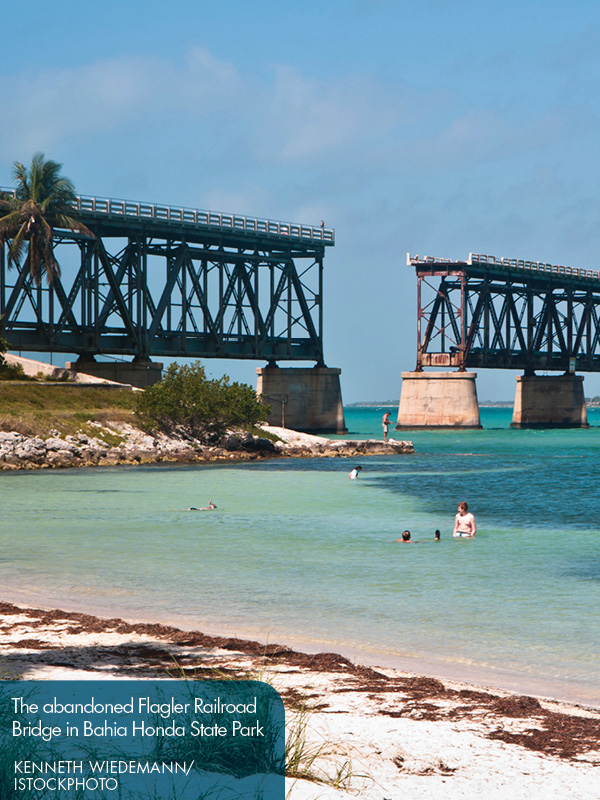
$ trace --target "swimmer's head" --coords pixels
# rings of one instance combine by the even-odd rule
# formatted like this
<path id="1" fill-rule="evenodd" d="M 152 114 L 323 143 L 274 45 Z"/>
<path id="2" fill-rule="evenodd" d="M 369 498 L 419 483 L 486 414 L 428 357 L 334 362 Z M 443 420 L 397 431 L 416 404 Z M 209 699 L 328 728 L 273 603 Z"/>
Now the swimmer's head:
<path id="1" fill-rule="evenodd" d="M 435 532 L 434 537 L 435 535 L 435 540 L 440 540 L 441 536 L 441 533 L 439 529 L 436 529 Z"/>
<path id="2" fill-rule="evenodd" d="M 410 531 L 406 530 L 402 532 L 402 541 L 409 541 L 411 540 L 411 536 Z"/>

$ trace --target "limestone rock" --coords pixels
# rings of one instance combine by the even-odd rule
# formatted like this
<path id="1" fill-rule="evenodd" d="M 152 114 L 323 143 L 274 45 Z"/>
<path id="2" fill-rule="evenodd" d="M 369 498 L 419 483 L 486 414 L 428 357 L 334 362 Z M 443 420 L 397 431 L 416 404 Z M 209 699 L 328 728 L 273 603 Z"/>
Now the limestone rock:
<path id="1" fill-rule="evenodd" d="M 73 454 L 78 453 L 79 449 L 77 446 L 70 442 L 59 438 L 48 438 L 45 442 L 46 449 L 49 451 L 67 451 Z"/>
<path id="2" fill-rule="evenodd" d="M 168 461 L 190 462 L 228 460 L 252 460 L 269 456 L 298 457 L 362 457 L 374 454 L 399 454 L 415 453 L 411 442 L 392 439 L 386 443 L 380 440 L 335 440 L 277 428 L 263 427 L 278 435 L 281 440 L 274 443 L 268 438 L 233 429 L 220 441 L 203 443 L 182 432 L 167 435 L 163 433 L 150 434 L 127 424 L 115 425 L 109 428 L 98 423 L 89 422 L 98 432 L 97 437 L 82 433 L 61 437 L 56 430 L 46 440 L 36 437 L 28 437 L 14 431 L 0 431 L 0 470 L 28 469 L 101 465 L 134 464 Z M 123 441 L 117 446 L 110 446 L 102 439 L 103 435 L 109 442 L 117 437 Z"/>
<path id="3" fill-rule="evenodd" d="M 8 432 L 0 431 L 0 445 L 11 445 L 22 441 L 26 438 L 20 434 L 16 432 Z"/>
<path id="4" fill-rule="evenodd" d="M 70 451 L 66 450 L 57 450 L 53 451 L 48 451 L 46 458 L 48 463 L 52 466 L 64 467 L 73 465 L 74 454 Z"/>

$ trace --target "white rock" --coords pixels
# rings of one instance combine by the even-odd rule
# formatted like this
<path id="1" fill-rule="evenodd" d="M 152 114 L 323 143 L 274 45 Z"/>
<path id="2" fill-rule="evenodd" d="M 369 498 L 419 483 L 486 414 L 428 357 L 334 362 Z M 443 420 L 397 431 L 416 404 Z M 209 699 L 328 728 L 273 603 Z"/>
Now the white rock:
<path id="1" fill-rule="evenodd" d="M 71 453 L 75 453 L 79 452 L 79 448 L 71 443 L 66 441 L 59 438 L 48 438 L 45 443 L 46 447 L 48 451 L 67 451 Z"/>
<path id="2" fill-rule="evenodd" d="M 6 432 L 0 431 L 0 443 L 14 443 L 22 441 L 26 438 L 20 434 L 16 432 Z"/>

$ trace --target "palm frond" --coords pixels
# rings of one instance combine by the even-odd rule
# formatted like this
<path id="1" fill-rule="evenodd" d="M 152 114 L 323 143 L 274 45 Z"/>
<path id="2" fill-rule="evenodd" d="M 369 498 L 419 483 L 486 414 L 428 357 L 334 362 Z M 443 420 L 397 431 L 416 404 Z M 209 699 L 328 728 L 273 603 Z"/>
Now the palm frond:
<path id="1" fill-rule="evenodd" d="M 43 153 L 37 153 L 32 160 L 30 173 L 32 189 L 32 199 L 46 211 L 53 209 L 59 209 L 63 206 L 68 205 L 75 197 L 75 190 L 71 180 L 59 174 L 63 164 L 50 160 L 45 160 Z"/>
<path id="2" fill-rule="evenodd" d="M 39 250 L 41 254 L 42 268 L 46 273 L 48 284 L 52 283 L 54 279 L 60 277 L 60 268 L 54 256 L 53 243 L 53 229 L 42 216 L 41 223 L 36 232 L 36 236 L 40 236 Z"/>
<path id="3" fill-rule="evenodd" d="M 20 218 L 21 213 L 19 209 L 0 217 L 0 243 L 4 243 L 15 235 L 21 225 Z"/>
<path id="4" fill-rule="evenodd" d="M 13 178 L 16 183 L 16 198 L 22 202 L 26 201 L 31 195 L 27 169 L 19 162 L 14 162 L 13 167 Z"/>
<path id="5" fill-rule="evenodd" d="M 45 169 L 44 154 L 39 152 L 33 156 L 29 172 L 30 194 L 30 200 L 39 205 L 46 199 L 46 193 L 44 183 L 44 173 Z"/>
<path id="6" fill-rule="evenodd" d="M 0 191 L 0 217 L 9 212 L 18 209 L 20 205 L 19 201 L 11 194 L 6 193 Z"/>
<path id="7" fill-rule="evenodd" d="M 42 258 L 39 249 L 30 246 L 27 255 L 25 264 L 30 274 L 33 283 L 38 287 L 41 283 L 43 270 L 42 269 Z"/>
<path id="8" fill-rule="evenodd" d="M 25 225 L 21 224 L 19 229 L 13 237 L 8 249 L 8 261 L 9 267 L 16 266 L 14 267 L 19 267 L 23 253 L 25 249 L 27 240 L 25 228 Z"/>
<path id="9" fill-rule="evenodd" d="M 84 224 L 78 220 L 66 214 L 56 213 L 58 214 L 53 215 L 52 222 L 54 226 L 63 229 L 68 229 L 79 232 L 92 238 L 95 238 L 95 234 Z"/>

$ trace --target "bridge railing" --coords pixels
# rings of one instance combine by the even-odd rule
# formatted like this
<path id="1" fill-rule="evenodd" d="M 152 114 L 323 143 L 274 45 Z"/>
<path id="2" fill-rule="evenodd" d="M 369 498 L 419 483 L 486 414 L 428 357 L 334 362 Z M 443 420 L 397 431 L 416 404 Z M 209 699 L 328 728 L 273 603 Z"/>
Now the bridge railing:
<path id="1" fill-rule="evenodd" d="M 77 196 L 72 206 L 74 210 L 87 213 L 134 219 L 144 219 L 188 224 L 204 228 L 215 228 L 286 237 L 307 241 L 334 244 L 335 240 L 334 229 L 322 226 L 309 226 L 295 223 L 256 218 L 233 214 L 147 203 L 86 196 Z M 16 190 L 0 188 L 0 192 L 16 196 Z"/>
<path id="2" fill-rule="evenodd" d="M 459 262 L 448 259 L 426 256 L 411 256 L 407 252 L 407 265 L 414 266 L 421 264 L 459 264 L 474 265 L 481 264 L 506 268 L 565 275 L 591 280 L 600 280 L 600 271 L 595 270 L 574 268 L 542 262 L 515 259 L 475 253 L 470 253 L 467 262 Z"/>
<path id="3" fill-rule="evenodd" d="M 502 257 L 500 258 L 493 256 L 483 254 L 469 253 L 468 265 L 486 264 L 488 265 L 528 270 L 532 271 L 566 275 L 588 279 L 600 280 L 600 271 L 595 270 L 575 268 L 552 264 L 544 262 L 523 260 Z"/>

